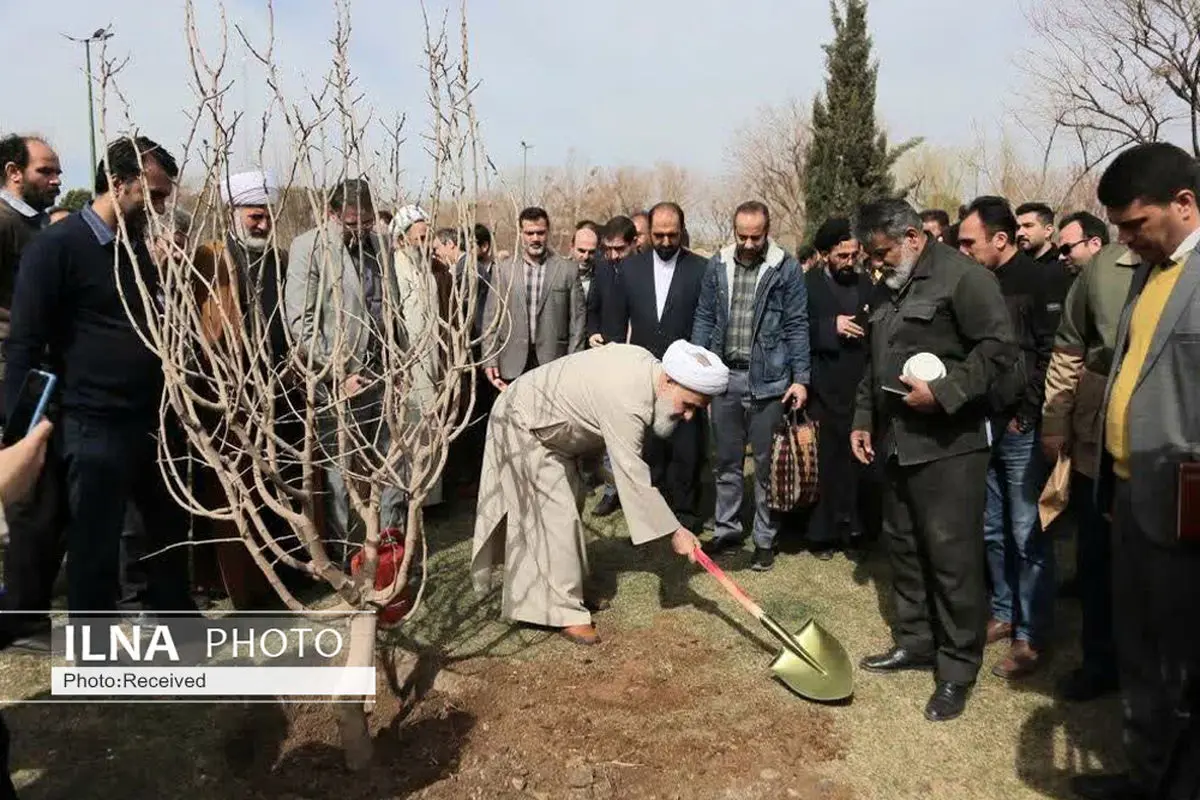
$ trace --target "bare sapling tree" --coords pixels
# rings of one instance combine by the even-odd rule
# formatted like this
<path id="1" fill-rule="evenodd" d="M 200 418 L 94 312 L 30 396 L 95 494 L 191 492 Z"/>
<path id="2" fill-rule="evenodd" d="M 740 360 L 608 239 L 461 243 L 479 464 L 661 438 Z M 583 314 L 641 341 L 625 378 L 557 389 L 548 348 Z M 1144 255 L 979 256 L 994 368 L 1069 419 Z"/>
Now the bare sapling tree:
<path id="1" fill-rule="evenodd" d="M 160 465 L 176 501 L 191 514 L 218 522 L 230 541 L 242 543 L 281 600 L 293 611 L 351 611 L 348 667 L 375 664 L 378 614 L 400 600 L 418 563 L 422 577 L 404 619 L 420 605 L 427 548 L 420 509 L 443 471 L 450 444 L 470 421 L 475 381 L 466 379 L 490 353 L 480 351 L 487 334 L 471 331 L 479 298 L 473 249 L 442 298 L 429 275 L 429 250 L 396 249 L 385 231 L 371 231 L 375 208 L 402 199 L 403 114 L 384 118 L 353 75 L 349 57 L 351 27 L 348 0 L 336 0 L 331 64 L 320 85 L 295 91 L 283 77 L 270 2 L 266 35 L 229 25 L 221 8 L 218 30 L 201 29 L 196 2 L 185 2 L 185 31 L 195 100 L 179 166 L 195 203 L 189 234 L 160 242 L 157 276 L 139 278 L 137 295 L 123 298 L 147 347 L 161 359 L 165 387 L 160 412 Z M 456 36 L 426 20 L 429 127 L 421 133 L 422 162 L 405 164 L 407 174 L 420 176 L 428 192 L 405 202 L 423 201 L 434 219 L 452 218 L 465 241 L 472 242 L 481 168 L 486 162 L 475 117 L 465 4 Z M 222 199 L 221 188 L 245 166 L 274 166 L 283 187 L 279 207 L 303 197 L 317 225 L 310 253 L 289 254 L 273 232 L 265 250 L 278 261 L 274 283 L 231 258 L 237 223 Z M 261 119 L 230 107 L 229 58 L 240 47 L 257 66 L 269 93 Z M 119 90 L 120 63 L 104 55 L 99 79 L 105 137 L 136 134 L 136 111 Z M 366 697 L 341 705 L 340 729 L 349 767 L 362 768 L 372 757 Z M 321 523 L 332 480 L 339 478 L 348 500 L 351 534 L 335 534 Z M 280 577 L 283 566 L 330 586 L 334 594 L 317 603 L 299 598 Z M 330 190 L 349 179 L 362 180 L 343 196 L 358 220 L 330 216 Z M 379 303 L 373 303 L 354 264 L 379 263 Z M 148 232 L 169 230 L 174 209 L 148 208 Z M 138 228 L 122 217 L 118 239 L 131 253 Z M 270 331 L 282 314 L 287 347 L 273 349 Z M 397 560 L 385 526 L 403 531 L 403 558 Z M 389 497 L 400 497 L 398 520 L 387 520 Z M 262 303 L 264 295 L 281 299 L 273 308 Z M 110 129 L 108 117 L 125 117 Z"/>
<path id="2" fill-rule="evenodd" d="M 1065 132 L 1081 157 L 1085 170 L 1090 170 L 1130 144 L 1171 139 L 1186 140 L 1195 154 L 1200 156 L 1200 4 L 1192 0 L 1026 0 L 1027 14 L 1038 42 L 1020 61 L 1031 80 L 1028 92 L 1050 127 L 1050 138 Z"/>
<path id="3" fill-rule="evenodd" d="M 779 106 L 767 106 L 760 109 L 756 118 L 738 131 L 726 155 L 735 181 L 743 192 L 766 202 L 772 210 L 773 230 L 797 242 L 803 237 L 806 223 L 805 200 L 806 159 L 811 138 L 811 122 L 807 107 L 794 98 Z"/>

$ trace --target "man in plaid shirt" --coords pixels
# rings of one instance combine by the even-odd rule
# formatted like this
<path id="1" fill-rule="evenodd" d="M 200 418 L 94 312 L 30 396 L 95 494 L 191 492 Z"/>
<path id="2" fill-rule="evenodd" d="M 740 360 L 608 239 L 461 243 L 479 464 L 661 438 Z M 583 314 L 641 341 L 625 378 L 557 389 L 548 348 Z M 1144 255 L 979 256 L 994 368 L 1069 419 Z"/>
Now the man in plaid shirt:
<path id="1" fill-rule="evenodd" d="M 735 242 L 712 258 L 703 283 L 691 341 L 722 356 L 730 370 L 728 392 L 713 399 L 710 413 L 716 445 L 716 529 L 713 539 L 704 547 L 711 556 L 742 547 L 745 534 L 741 521 L 745 443 L 749 440 L 755 461 L 755 511 L 753 527 L 754 553 L 752 568 L 761 572 L 772 569 L 779 519 L 767 506 L 772 436 L 786 406 L 798 408 L 806 405 L 810 363 L 806 284 L 797 261 L 769 238 L 770 213 L 766 205 L 754 200 L 740 205 L 734 215 Z"/>
<path id="2" fill-rule="evenodd" d="M 522 252 L 507 264 L 498 264 L 493 274 L 494 290 L 489 292 L 483 315 L 484 366 L 487 379 L 502 392 L 511 381 L 530 370 L 585 347 L 586 312 L 583 289 L 576 264 L 551 252 L 547 245 L 550 227 L 548 215 L 544 209 L 532 206 L 520 212 L 519 219 Z"/>

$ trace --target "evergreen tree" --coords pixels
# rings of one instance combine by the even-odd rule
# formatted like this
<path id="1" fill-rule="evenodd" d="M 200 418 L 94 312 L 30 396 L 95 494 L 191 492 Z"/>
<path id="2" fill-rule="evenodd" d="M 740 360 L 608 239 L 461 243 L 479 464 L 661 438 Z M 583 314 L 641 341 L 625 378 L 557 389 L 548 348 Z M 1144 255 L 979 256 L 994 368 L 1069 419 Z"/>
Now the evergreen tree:
<path id="1" fill-rule="evenodd" d="M 806 161 L 805 189 L 807 226 L 809 237 L 829 216 L 850 215 L 863 203 L 897 194 L 891 170 L 898 158 L 921 141 L 914 139 L 890 150 L 886 134 L 876 127 L 875 110 L 878 63 L 871 60 L 872 43 L 867 28 L 867 0 L 829 0 L 835 34 L 833 43 L 825 45 L 827 76 L 824 94 L 814 99 L 811 124 L 812 134 Z"/>
<path id="2" fill-rule="evenodd" d="M 60 207 L 72 212 L 80 211 L 84 206 L 90 204 L 93 199 L 93 195 L 91 191 L 81 188 L 75 188 L 68 191 L 59 200 L 57 204 Z"/>

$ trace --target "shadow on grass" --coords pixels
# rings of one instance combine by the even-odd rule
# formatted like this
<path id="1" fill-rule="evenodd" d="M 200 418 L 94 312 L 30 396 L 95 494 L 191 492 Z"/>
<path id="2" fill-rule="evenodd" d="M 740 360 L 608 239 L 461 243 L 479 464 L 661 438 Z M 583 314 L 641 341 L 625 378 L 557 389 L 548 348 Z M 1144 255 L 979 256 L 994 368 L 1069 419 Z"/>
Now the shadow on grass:
<path id="1" fill-rule="evenodd" d="M 1069 787 L 1070 777 L 1094 771 L 1120 771 L 1124 759 L 1121 741 L 1121 710 L 1115 697 L 1099 701 L 1071 704 L 1058 701 L 1054 705 L 1035 709 L 1022 725 L 1018 735 L 1015 757 L 1015 769 L 1022 782 L 1031 789 L 1049 797 L 1067 799 L 1076 797 Z M 1065 740 L 1065 761 L 1060 739 Z"/>

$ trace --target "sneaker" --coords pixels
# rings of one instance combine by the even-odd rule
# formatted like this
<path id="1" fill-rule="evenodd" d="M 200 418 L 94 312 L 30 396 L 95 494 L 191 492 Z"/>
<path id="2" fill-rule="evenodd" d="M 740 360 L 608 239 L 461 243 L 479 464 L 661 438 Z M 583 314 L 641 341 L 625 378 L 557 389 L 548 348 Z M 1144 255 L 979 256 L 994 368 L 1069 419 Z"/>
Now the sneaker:
<path id="1" fill-rule="evenodd" d="M 775 554 L 773 548 L 762 548 L 756 547 L 752 560 L 751 569 L 755 571 L 764 572 L 772 569 L 775 561 Z"/>

